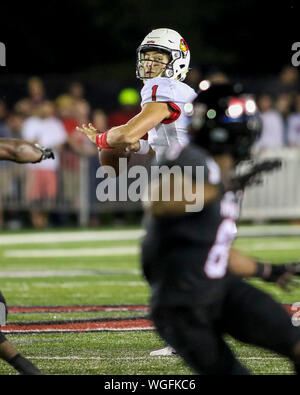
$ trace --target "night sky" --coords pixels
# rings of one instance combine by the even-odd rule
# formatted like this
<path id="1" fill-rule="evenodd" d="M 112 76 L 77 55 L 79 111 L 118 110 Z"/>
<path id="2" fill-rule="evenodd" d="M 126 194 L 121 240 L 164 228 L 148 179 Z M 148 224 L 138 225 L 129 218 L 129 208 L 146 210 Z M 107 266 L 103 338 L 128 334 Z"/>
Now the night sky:
<path id="1" fill-rule="evenodd" d="M 107 1 L 84 0 L 60 1 L 41 2 L 34 7 L 30 7 L 28 2 L 6 4 L 1 13 L 0 41 L 5 43 L 7 50 L 7 67 L 0 69 L 1 73 L 61 73 L 92 72 L 102 70 L 108 70 L 116 76 L 129 74 L 135 62 L 135 51 L 145 35 L 153 28 L 162 27 L 169 27 L 179 31 L 189 44 L 192 56 L 192 64 L 201 66 L 205 68 L 218 67 L 230 72 L 255 73 L 275 73 L 285 64 L 290 63 L 292 43 L 300 40 L 296 22 L 299 11 L 291 2 L 283 2 L 270 7 L 261 7 L 261 1 L 203 0 L 170 1 L 116 0 Z"/>

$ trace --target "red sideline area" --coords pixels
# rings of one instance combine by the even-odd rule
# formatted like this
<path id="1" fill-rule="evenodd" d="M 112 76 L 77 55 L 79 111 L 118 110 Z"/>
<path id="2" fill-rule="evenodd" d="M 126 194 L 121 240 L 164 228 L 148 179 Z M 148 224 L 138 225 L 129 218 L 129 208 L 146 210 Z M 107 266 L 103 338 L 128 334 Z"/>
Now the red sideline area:
<path id="1" fill-rule="evenodd" d="M 8 306 L 8 314 L 25 313 L 35 313 L 68 312 L 87 312 L 100 311 L 104 312 L 131 311 L 148 311 L 148 306 L 144 305 L 107 305 L 109 306 L 101 305 L 85 305 L 81 306 Z"/>
<path id="2" fill-rule="evenodd" d="M 2 327 L 1 331 L 4 333 L 33 333 L 38 332 L 38 333 L 61 332 L 82 332 L 105 331 L 115 331 L 119 330 L 123 331 L 136 330 L 153 330 L 154 328 L 150 320 L 144 319 L 136 319 L 130 320 L 126 320 L 99 322 L 87 322 L 56 324 L 57 323 L 42 325 L 44 324 L 32 324 L 22 325 L 10 324 Z"/>
<path id="3" fill-rule="evenodd" d="M 127 331 L 154 330 L 153 324 L 149 319 L 134 317 L 130 318 L 121 318 L 85 320 L 78 322 L 72 320 L 61 322 L 51 321 L 53 322 L 43 322 L 43 321 L 28 323 L 12 323 L 0 328 L 3 333 L 17 333 L 22 334 L 29 333 L 82 332 L 115 331 Z M 130 305 L 121 305 L 117 306 L 42 306 L 20 307 L 12 306 L 8 308 L 9 313 L 56 312 L 76 312 L 99 311 L 148 311 L 148 306 L 142 305 L 138 306 Z M 300 326 L 300 302 L 292 304 L 283 304 L 291 316 L 293 325 Z"/>

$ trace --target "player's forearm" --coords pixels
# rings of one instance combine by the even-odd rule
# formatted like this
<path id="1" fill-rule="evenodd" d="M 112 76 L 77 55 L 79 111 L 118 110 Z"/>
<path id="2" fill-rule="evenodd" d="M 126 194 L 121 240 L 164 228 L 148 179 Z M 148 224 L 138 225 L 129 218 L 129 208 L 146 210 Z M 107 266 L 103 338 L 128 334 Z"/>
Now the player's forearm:
<path id="1" fill-rule="evenodd" d="M 42 158 L 42 153 L 40 149 L 34 146 L 34 144 L 27 142 L 23 140 L 15 139 L 2 139 L 0 145 L 0 158 L 4 160 L 9 160 L 14 161 L 18 163 L 33 163 L 38 161 Z"/>
<path id="2" fill-rule="evenodd" d="M 299 267 L 299 263 L 297 262 L 285 264 L 274 264 L 259 262 L 254 259 L 243 254 L 239 251 L 235 249 L 231 248 L 229 258 L 229 270 L 240 277 L 248 278 L 253 277 L 259 278 L 267 282 L 272 282 L 284 288 L 291 279 L 293 275 L 299 275 L 300 270 Z"/>
<path id="3" fill-rule="evenodd" d="M 131 119 L 124 125 L 112 128 L 108 132 L 106 140 L 109 145 L 113 147 L 123 146 L 133 144 L 137 142 L 140 139 L 147 133 L 166 118 L 170 117 L 170 111 L 168 107 L 167 103 L 148 103 L 141 112 Z"/>
<path id="4" fill-rule="evenodd" d="M 120 147 L 136 143 L 143 135 L 147 133 L 147 131 L 134 130 L 127 125 L 127 124 L 117 127 L 115 127 L 109 130 L 107 136 L 107 143 L 112 147 Z"/>
<path id="5" fill-rule="evenodd" d="M 115 147 L 125 146 L 130 145 L 135 143 L 145 135 L 151 129 L 156 126 L 156 123 L 148 119 L 144 119 L 138 118 L 140 119 L 134 119 L 130 120 L 127 124 L 112 128 L 108 132 L 106 141 L 110 146 Z"/>
<path id="6" fill-rule="evenodd" d="M 229 262 L 229 269 L 232 273 L 237 275 L 241 277 L 254 277 L 257 273 L 257 264 L 255 260 L 255 259 L 245 255 L 239 251 L 234 248 L 230 249 L 229 259 L 228 264 Z"/>
<path id="7" fill-rule="evenodd" d="M 17 147 L 15 154 L 16 158 L 15 161 L 19 163 L 33 163 L 37 162 L 41 159 L 42 155 L 42 154 L 41 150 L 36 147 L 32 144 L 25 142 L 21 143 Z"/>

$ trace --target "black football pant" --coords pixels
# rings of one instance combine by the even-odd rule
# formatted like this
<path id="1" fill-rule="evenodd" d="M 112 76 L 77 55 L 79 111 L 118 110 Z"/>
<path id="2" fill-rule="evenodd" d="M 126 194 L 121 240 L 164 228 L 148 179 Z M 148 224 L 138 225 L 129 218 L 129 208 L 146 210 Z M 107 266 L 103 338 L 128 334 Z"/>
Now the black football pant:
<path id="1" fill-rule="evenodd" d="M 152 318 L 158 332 L 167 344 L 171 345 L 191 368 L 198 374 L 213 375 L 236 375 L 249 374 L 248 370 L 240 364 L 223 338 L 226 333 L 240 341 L 265 348 L 289 358 L 294 362 L 295 370 L 299 375 L 300 361 L 293 355 L 293 349 L 300 340 L 300 328 L 292 325 L 290 316 L 284 308 L 267 294 L 241 280 L 234 281 L 226 291 L 223 301 L 209 304 L 205 307 L 200 305 L 190 306 L 172 306 L 156 307 L 152 309 Z"/>
<path id="2" fill-rule="evenodd" d="M 241 365 L 234 356 L 232 352 L 219 333 L 217 333 L 203 315 L 203 309 L 199 308 L 181 307 L 164 307 L 156 308 L 152 311 L 152 318 L 158 332 L 167 344 L 171 345 L 183 359 L 196 373 L 204 375 L 218 375 L 249 374 L 246 368 Z"/>

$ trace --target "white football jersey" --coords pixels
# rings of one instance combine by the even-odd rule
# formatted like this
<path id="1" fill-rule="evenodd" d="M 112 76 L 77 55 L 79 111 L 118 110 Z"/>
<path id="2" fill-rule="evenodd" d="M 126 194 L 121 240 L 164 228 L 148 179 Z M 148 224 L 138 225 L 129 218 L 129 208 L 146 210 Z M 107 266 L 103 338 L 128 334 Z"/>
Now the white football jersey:
<path id="1" fill-rule="evenodd" d="M 197 95 L 195 91 L 186 84 L 177 80 L 173 80 L 169 78 L 161 77 L 158 77 L 147 80 L 141 92 L 141 106 L 143 107 L 146 103 L 153 102 L 167 102 L 173 111 L 171 117 L 162 122 L 148 132 L 148 142 L 156 154 L 156 159 L 159 159 L 166 148 L 170 146 L 175 142 L 180 145 L 184 145 L 189 141 L 187 131 L 188 119 L 184 114 L 184 110 L 183 109 L 185 104 L 193 101 Z"/>

